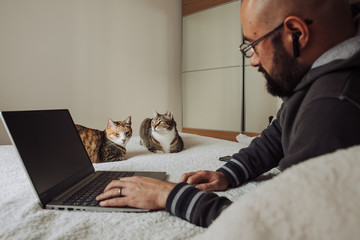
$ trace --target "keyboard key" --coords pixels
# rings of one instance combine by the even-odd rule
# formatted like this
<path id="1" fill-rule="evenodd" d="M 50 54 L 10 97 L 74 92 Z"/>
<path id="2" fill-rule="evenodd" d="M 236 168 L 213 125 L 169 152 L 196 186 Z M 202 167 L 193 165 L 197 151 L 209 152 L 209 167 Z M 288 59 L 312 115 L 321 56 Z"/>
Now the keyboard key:
<path id="1" fill-rule="evenodd" d="M 113 180 L 115 179 L 119 179 L 121 177 L 128 177 L 133 176 L 134 172 L 103 172 L 90 182 L 81 189 L 72 195 L 62 202 L 63 205 L 90 206 L 97 206 L 98 202 L 95 200 L 96 196 L 103 192 L 104 188 Z"/>

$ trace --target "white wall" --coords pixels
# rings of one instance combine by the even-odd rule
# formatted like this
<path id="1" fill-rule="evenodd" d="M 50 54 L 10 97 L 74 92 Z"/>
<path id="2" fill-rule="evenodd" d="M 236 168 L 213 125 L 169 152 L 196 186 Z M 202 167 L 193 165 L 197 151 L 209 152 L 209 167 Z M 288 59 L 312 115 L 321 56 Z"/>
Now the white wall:
<path id="1" fill-rule="evenodd" d="M 133 130 L 137 135 L 142 119 L 152 116 L 152 108 L 164 113 L 168 108 L 173 110 L 179 127 L 182 127 L 181 82 L 181 0 L 7 0 L 0 0 L 0 110 L 68 108 L 76 122 L 92 128 L 104 129 L 106 125 L 106 118 L 110 117 L 114 120 L 122 120 L 131 115 L 133 119 Z M 0 125 L 0 144 L 9 144 L 4 128 Z"/>

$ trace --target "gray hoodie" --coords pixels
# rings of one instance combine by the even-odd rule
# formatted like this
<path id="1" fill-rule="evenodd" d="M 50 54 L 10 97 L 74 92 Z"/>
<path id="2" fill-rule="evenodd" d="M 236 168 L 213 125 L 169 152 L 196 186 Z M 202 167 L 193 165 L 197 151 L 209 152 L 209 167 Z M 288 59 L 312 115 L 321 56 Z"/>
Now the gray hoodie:
<path id="1" fill-rule="evenodd" d="M 283 104 L 278 112 L 277 117 L 268 128 L 263 131 L 260 136 L 253 141 L 248 148 L 240 150 L 240 152 L 233 155 L 233 159 L 217 171 L 224 172 L 230 181 L 232 187 L 238 186 L 246 180 L 252 179 L 277 166 L 282 170 L 313 157 L 332 152 L 338 149 L 345 148 L 360 144 L 360 27 L 358 23 L 358 31 L 356 36 L 341 43 L 326 52 L 318 59 L 314 63 L 310 70 L 299 83 L 291 96 L 283 98 Z"/>
<path id="2" fill-rule="evenodd" d="M 229 181 L 231 187 L 236 187 L 248 180 L 253 179 L 274 167 L 279 166 L 282 170 L 311 158 L 355 145 L 360 144 L 360 27 L 357 22 L 359 28 L 356 36 L 334 47 L 326 52 L 314 63 L 312 67 L 299 83 L 290 97 L 283 98 L 283 103 L 275 119 L 269 127 L 262 132 L 260 137 L 253 140 L 248 148 L 242 149 L 231 157 L 233 159 L 217 170 L 223 172 Z M 232 202 L 225 197 L 221 197 L 213 193 L 203 192 L 185 183 L 178 183 L 171 192 L 167 200 L 166 207 L 167 211 L 195 224 L 206 227 Z M 353 13 L 359 13 L 360 5 L 353 5 Z M 356 18 L 360 18 L 360 13 Z"/>

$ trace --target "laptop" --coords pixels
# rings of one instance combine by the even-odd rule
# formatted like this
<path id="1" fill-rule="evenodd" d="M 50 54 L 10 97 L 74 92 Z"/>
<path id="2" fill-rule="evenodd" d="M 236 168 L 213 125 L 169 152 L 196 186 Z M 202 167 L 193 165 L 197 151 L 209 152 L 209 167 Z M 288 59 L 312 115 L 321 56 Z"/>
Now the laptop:
<path id="1" fill-rule="evenodd" d="M 124 171 L 95 171 L 95 170 L 77 132 L 75 125 L 71 116 L 67 109 L 53 110 L 17 111 L 5 111 L 1 112 L 1 118 L 12 142 L 16 149 L 40 202 L 41 207 L 46 209 L 63 210 L 96 211 L 111 211 L 142 212 L 150 210 L 127 207 L 100 207 L 95 199 L 96 195 L 102 192 L 107 184 L 113 179 L 117 179 L 123 176 L 145 176 L 164 180 L 167 172 L 154 172 L 136 171 L 132 172 Z"/>

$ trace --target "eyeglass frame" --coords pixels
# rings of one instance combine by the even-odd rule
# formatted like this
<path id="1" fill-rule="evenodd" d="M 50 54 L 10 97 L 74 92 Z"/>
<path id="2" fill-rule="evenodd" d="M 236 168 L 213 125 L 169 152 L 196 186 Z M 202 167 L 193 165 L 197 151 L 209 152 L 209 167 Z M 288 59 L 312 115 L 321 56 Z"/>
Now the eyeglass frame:
<path id="1" fill-rule="evenodd" d="M 263 40 L 268 37 L 273 33 L 278 30 L 285 25 L 283 21 L 281 24 L 269 32 L 251 43 L 242 43 L 239 47 L 240 52 L 247 58 L 251 58 L 253 55 L 255 51 L 255 46 Z M 307 25 L 309 25 L 313 23 L 313 21 L 311 20 L 304 20 Z M 252 50 L 250 53 L 250 55 L 246 54 L 250 51 L 248 50 Z"/>

